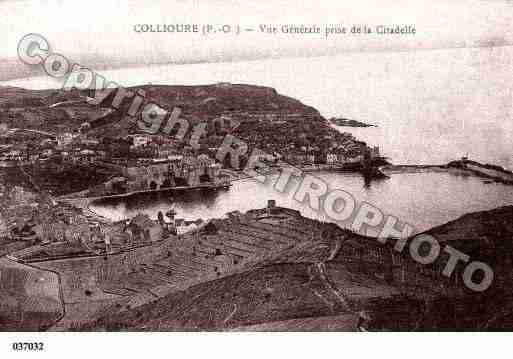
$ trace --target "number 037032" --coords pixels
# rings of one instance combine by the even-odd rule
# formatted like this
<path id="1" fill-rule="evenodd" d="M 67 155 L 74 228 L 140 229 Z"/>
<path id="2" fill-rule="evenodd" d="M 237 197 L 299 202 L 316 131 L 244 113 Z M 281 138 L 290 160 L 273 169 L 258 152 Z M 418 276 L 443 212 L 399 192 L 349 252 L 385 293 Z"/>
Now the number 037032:
<path id="1" fill-rule="evenodd" d="M 12 343 L 12 349 L 15 351 L 43 351 L 44 349 L 44 343 L 40 342 L 16 342 Z"/>

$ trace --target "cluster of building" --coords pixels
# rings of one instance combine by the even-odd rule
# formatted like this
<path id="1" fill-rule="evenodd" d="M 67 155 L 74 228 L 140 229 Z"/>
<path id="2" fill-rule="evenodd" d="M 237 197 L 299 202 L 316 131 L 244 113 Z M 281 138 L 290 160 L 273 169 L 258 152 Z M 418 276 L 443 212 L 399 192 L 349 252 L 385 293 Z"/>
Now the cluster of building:
<path id="1" fill-rule="evenodd" d="M 161 212 L 155 220 L 142 213 L 128 219 L 113 223 L 102 221 L 89 217 L 82 211 L 75 207 L 61 203 L 57 205 L 47 206 L 39 202 L 39 207 L 17 219 L 15 223 L 6 223 L 3 216 L 0 216 L 0 228 L 2 234 L 0 238 L 0 253 L 6 253 L 13 249 L 17 251 L 16 258 L 28 262 L 59 258 L 70 258 L 90 255 L 113 254 L 128 249 L 148 245 L 195 229 L 204 224 L 204 220 L 188 221 L 175 217 L 175 213 L 171 210 L 164 216 Z"/>
<path id="2" fill-rule="evenodd" d="M 3 134 L 1 139 L 0 150 L 0 163 L 5 167 L 17 164 L 31 164 L 59 159 L 72 161 L 72 160 L 105 158 L 108 154 L 107 149 L 103 146 L 99 140 L 82 135 L 78 133 L 70 133 L 66 132 L 58 135 L 29 130 L 20 130 L 16 129 Z M 32 135 L 29 139 L 26 135 Z"/>
<path id="3" fill-rule="evenodd" d="M 307 165 L 310 164 L 320 164 L 339 165 L 361 163 L 367 154 L 372 160 L 380 157 L 379 147 L 368 148 L 367 152 L 354 154 L 348 153 L 347 149 L 341 148 L 322 149 L 317 146 L 303 146 L 298 149 L 292 149 L 285 151 L 283 159 L 290 163 Z"/>
<path id="4" fill-rule="evenodd" d="M 0 254 L 13 249 L 33 248 L 24 254 L 29 258 L 41 256 L 34 244 L 48 244 L 54 247 L 47 247 L 50 252 L 46 255 L 57 256 L 77 255 L 75 254 L 109 252 L 118 248 L 137 245 L 162 239 L 165 233 L 176 233 L 174 226 L 174 218 L 166 223 L 152 220 L 142 214 L 122 223 L 112 224 L 93 216 L 89 216 L 79 208 L 63 203 L 56 203 L 48 196 L 35 194 L 19 186 L 8 188 L 0 185 Z"/>
<path id="5" fill-rule="evenodd" d="M 36 196 L 31 192 L 20 186 L 16 186 L 10 187 L 0 184 L 0 238 L 8 238 L 11 234 L 11 230 L 14 229 L 19 232 L 29 232 L 28 228 L 25 227 L 25 223 L 30 220 L 37 207 Z"/>
<path id="6" fill-rule="evenodd" d="M 224 187 L 229 186 L 229 178 L 221 172 L 221 164 L 217 163 L 214 159 L 205 154 L 195 155 L 188 153 L 181 155 L 173 155 L 163 159 L 153 159 L 118 161 L 114 167 L 121 174 L 101 186 L 91 189 L 91 194 L 96 195 L 122 194 L 142 191 L 159 190 L 174 188 L 192 188 L 201 186 L 210 187 Z"/>
<path id="7" fill-rule="evenodd" d="M 180 146 L 171 138 L 164 136 L 130 135 L 120 138 L 113 138 L 107 137 L 99 138 L 87 135 L 87 123 L 83 123 L 80 131 L 60 133 L 56 135 L 40 131 L 20 129 L 11 129 L 0 133 L 0 163 L 4 167 L 18 163 L 25 164 L 33 164 L 40 161 L 62 160 L 77 161 L 83 160 L 94 161 L 101 161 L 116 158 L 166 158 L 180 153 Z"/>
<path id="8" fill-rule="evenodd" d="M 245 119 L 238 128 L 236 134 L 246 141 L 250 147 L 258 148 L 270 154 L 279 154 L 278 158 L 297 165 L 310 165 L 319 164 L 340 165 L 363 162 L 368 156 L 372 159 L 380 157 L 379 148 L 375 147 L 369 147 L 363 142 L 359 141 L 349 133 L 341 133 L 335 130 L 317 113 L 274 113 L 264 112 L 262 113 L 243 114 Z"/>

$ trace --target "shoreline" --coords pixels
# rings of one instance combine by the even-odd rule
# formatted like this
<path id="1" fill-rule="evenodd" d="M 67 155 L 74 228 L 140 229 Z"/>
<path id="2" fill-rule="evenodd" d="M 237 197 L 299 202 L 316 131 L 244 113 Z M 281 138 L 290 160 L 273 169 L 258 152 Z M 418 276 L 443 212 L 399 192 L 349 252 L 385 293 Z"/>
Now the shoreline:
<path id="1" fill-rule="evenodd" d="M 443 172 L 458 175 L 465 175 L 483 179 L 487 183 L 499 183 L 512 186 L 513 184 L 513 173 L 505 170 L 501 171 L 500 175 L 492 172 L 487 166 L 491 165 L 484 165 L 477 162 L 473 162 L 474 164 L 472 168 L 465 166 L 455 166 L 452 161 L 450 164 L 442 165 L 391 165 L 380 167 L 384 172 L 392 174 L 402 173 Z M 506 178 L 508 175 L 510 179 Z"/>
<path id="2" fill-rule="evenodd" d="M 95 196 L 87 197 L 83 196 L 73 197 L 86 191 L 82 191 L 77 193 L 66 195 L 59 197 L 59 200 L 68 200 L 87 199 L 91 201 L 114 198 L 122 198 L 134 196 L 144 194 L 176 191 L 203 190 L 214 190 L 212 191 L 228 189 L 231 185 L 231 182 L 227 184 L 212 184 L 210 183 L 193 186 L 184 186 L 170 187 L 159 189 L 140 190 L 117 194 L 112 194 L 101 196 Z"/>
<path id="3" fill-rule="evenodd" d="M 391 164 L 383 166 L 374 167 L 386 176 L 393 174 L 403 174 L 428 172 L 447 173 L 465 176 L 470 176 L 508 185 L 513 185 L 513 181 L 506 181 L 500 178 L 487 175 L 471 169 L 444 165 L 398 165 Z M 294 167 L 301 171 L 303 174 L 319 172 L 344 173 L 366 176 L 361 170 L 344 168 L 342 166 L 326 165 L 317 165 L 295 166 L 288 164 L 282 166 L 278 165 L 270 166 L 268 171 L 261 175 L 274 175 L 279 174 L 282 167 Z M 80 196 L 86 191 L 60 196 L 57 200 L 67 201 L 82 200 L 92 201 L 96 200 L 112 198 L 123 198 L 143 194 L 167 191 L 179 190 L 186 191 L 207 188 L 203 186 L 196 186 L 194 187 L 182 187 L 153 190 L 146 190 L 114 195 L 88 197 Z M 233 182 L 238 181 L 253 179 L 253 176 L 244 172 L 230 169 L 221 170 L 230 177 L 229 184 L 222 188 L 230 188 Z M 383 177 L 371 176 L 371 180 L 378 179 L 383 179 Z"/>

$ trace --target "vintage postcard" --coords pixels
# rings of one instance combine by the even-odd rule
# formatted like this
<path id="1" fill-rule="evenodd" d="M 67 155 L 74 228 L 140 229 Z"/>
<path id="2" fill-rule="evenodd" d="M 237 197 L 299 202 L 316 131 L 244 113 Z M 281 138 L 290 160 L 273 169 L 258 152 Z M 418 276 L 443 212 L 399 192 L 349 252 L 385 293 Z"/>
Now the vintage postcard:
<path id="1" fill-rule="evenodd" d="M 0 332 L 231 332 L 254 332 L 513 331 L 513 3 L 509 1 L 218 1 L 46 1 L 1 1 L 0 92 Z M 12 340 L 8 352 L 45 351 L 43 341 Z"/>

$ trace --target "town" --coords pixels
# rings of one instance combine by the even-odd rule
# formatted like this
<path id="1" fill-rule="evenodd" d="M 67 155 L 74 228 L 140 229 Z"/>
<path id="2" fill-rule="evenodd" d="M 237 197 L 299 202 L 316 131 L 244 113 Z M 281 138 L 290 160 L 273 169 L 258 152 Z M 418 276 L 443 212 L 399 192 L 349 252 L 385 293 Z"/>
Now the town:
<path id="1" fill-rule="evenodd" d="M 171 210 L 159 214 L 158 218 L 139 215 L 121 227 L 113 226 L 110 221 L 90 211 L 81 199 L 110 198 L 164 191 L 190 191 L 198 189 L 209 191 L 227 190 L 247 163 L 251 149 L 258 149 L 267 154 L 258 160 L 272 167 L 285 162 L 306 170 L 326 169 L 362 172 L 384 161 L 377 147 L 369 147 L 349 134 L 337 132 L 316 110 L 290 98 L 280 95 L 273 89 L 244 85 L 220 84 L 192 87 L 177 86 L 143 87 L 149 97 L 169 109 L 179 104 L 186 119 L 194 124 L 206 121 L 207 134 L 199 139 L 199 147 L 190 146 L 190 134 L 182 138 L 176 136 L 176 127 L 169 133 L 148 134 L 138 128 L 135 119 L 118 110 L 90 105 L 87 95 L 76 90 L 56 90 L 30 91 L 17 88 L 2 88 L 3 94 L 0 103 L 0 160 L 1 208 L 0 225 L 3 238 L 0 253 L 7 254 L 14 250 L 61 242 L 56 251 L 62 255 L 107 252 L 115 247 L 115 238 L 124 236 L 128 229 L 132 233 L 151 233 L 143 238 L 150 242 L 169 234 L 186 232 L 204 223 L 204 219 L 186 221 Z M 249 150 L 240 163 L 240 168 L 234 168 L 228 157 L 220 161 L 216 155 L 228 132 L 245 142 Z M 239 123 L 235 129 L 221 124 Z M 152 227 L 162 228 L 154 233 Z M 133 239 L 122 243 L 135 243 Z M 132 223 L 139 223 L 139 229 Z"/>
<path id="2" fill-rule="evenodd" d="M 376 146 L 371 148 L 348 133 L 339 133 L 314 110 L 282 97 L 271 90 L 223 83 L 202 88 L 180 89 L 173 94 L 181 103 L 186 119 L 193 123 L 206 123 L 207 132 L 198 140 L 199 146 L 189 146 L 191 133 L 182 138 L 176 136 L 177 129 L 173 128 L 169 134 L 163 133 L 148 134 L 138 128 L 133 119 L 123 113 L 123 109 L 116 111 L 107 108 L 91 106 L 87 101 L 87 97 L 76 90 L 51 92 L 43 97 L 17 99 L 1 104 L 0 165 L 6 178 L 14 184 L 34 186 L 56 196 L 87 191 L 89 196 L 109 195 L 183 187 L 195 187 L 226 188 L 229 184 L 231 170 L 240 170 L 246 165 L 251 149 L 257 148 L 268 154 L 260 160 L 270 164 L 283 161 L 306 169 L 311 168 L 362 170 L 365 164 L 375 166 L 386 163 Z M 228 157 L 223 162 L 216 158 L 216 154 L 230 128 L 221 124 L 239 123 L 230 133 L 247 144 L 250 150 L 243 156 L 239 168 L 233 169 Z M 237 108 L 227 102 L 242 91 L 256 93 L 260 96 L 255 102 L 272 101 L 269 109 L 242 104 Z M 198 96 L 204 99 L 198 107 L 189 107 L 186 96 L 192 97 L 196 103 Z M 230 108 L 226 109 L 214 95 L 218 95 Z M 277 108 L 279 100 L 287 104 L 286 109 Z M 151 87 L 145 91 L 151 94 Z"/>
<path id="3" fill-rule="evenodd" d="M 137 118 L 126 115 L 126 106 L 115 109 L 89 104 L 87 92 L 55 90 L 30 91 L 17 88 L 0 88 L 0 170 L 0 268 L 2 272 L 0 318 L 7 318 L 3 329 L 48 330 L 109 330 L 123 328 L 139 328 L 139 321 L 154 321 L 153 312 L 177 295 L 258 272 L 264 262 L 270 278 L 288 273 L 286 268 L 273 273 L 273 264 L 291 269 L 292 282 L 301 279 L 298 301 L 309 300 L 317 316 L 351 313 L 350 328 L 378 329 L 382 328 L 411 329 L 432 328 L 431 319 L 450 327 L 452 322 L 434 316 L 431 309 L 435 301 L 470 300 L 460 282 L 461 270 L 447 280 L 441 273 L 444 263 L 435 263 L 427 268 L 392 252 L 393 237 L 385 247 L 376 240 L 336 225 L 305 217 L 297 210 L 278 206 L 273 198 L 267 198 L 267 206 L 246 211 L 230 210 L 220 218 L 185 218 L 171 206 L 163 205 L 152 216 L 141 211 L 116 221 L 93 211 L 89 205 L 92 201 L 135 197 L 144 203 L 153 196 L 173 197 L 176 192 L 200 192 L 201 200 L 206 202 L 205 192 L 232 191 L 234 181 L 242 178 L 254 149 L 263 154 L 258 160 L 272 170 L 286 163 L 304 171 L 351 171 L 368 181 L 386 177 L 378 168 L 389 163 L 379 149 L 338 130 L 316 110 L 269 88 L 222 83 L 205 86 L 142 86 L 149 98 L 167 111 L 179 107 L 184 119 L 193 125 L 206 124 L 206 134 L 198 139 L 198 146 L 191 146 L 191 133 L 175 137 L 179 129 L 173 127 L 169 133 L 146 133 L 137 126 Z M 422 311 L 421 319 L 406 316 L 403 323 L 392 320 L 379 322 L 380 312 L 390 310 L 384 303 L 389 300 L 399 309 Z M 248 148 L 235 168 L 230 156 L 219 157 L 226 136 L 236 138 Z M 258 315 L 247 320 L 209 322 L 202 316 L 195 328 L 225 328 L 260 323 Z M 466 159 L 451 165 L 491 176 L 510 176 L 499 168 L 481 167 Z M 500 283 L 508 283 L 510 256 L 506 254 L 500 265 Z M 334 290 L 326 275 L 357 278 L 359 282 L 343 279 L 339 290 Z M 489 245 L 493 240 L 480 245 L 484 250 L 473 254 L 484 260 L 491 260 Z M 510 218 L 511 208 L 504 208 L 491 215 L 495 218 Z M 456 243 L 465 253 L 476 250 L 462 241 Z M 264 291 L 261 308 L 265 308 L 272 295 Z M 163 328 L 190 328 L 172 321 Z M 281 306 L 296 302 L 293 295 L 288 299 L 277 302 Z M 440 236 L 459 237 L 441 227 Z M 371 310 L 373 319 L 361 314 L 362 307 Z M 483 320 L 481 314 L 475 313 L 472 325 Z M 295 318 L 281 314 L 275 320 Z M 237 123 L 236 128 L 221 124 Z M 288 290 L 286 281 L 278 284 Z"/>

